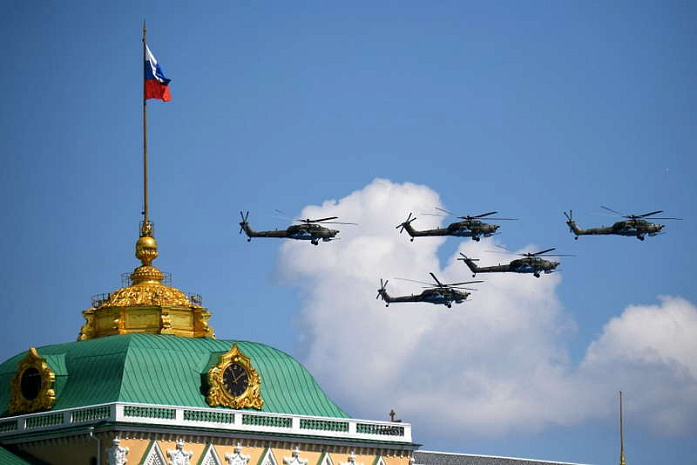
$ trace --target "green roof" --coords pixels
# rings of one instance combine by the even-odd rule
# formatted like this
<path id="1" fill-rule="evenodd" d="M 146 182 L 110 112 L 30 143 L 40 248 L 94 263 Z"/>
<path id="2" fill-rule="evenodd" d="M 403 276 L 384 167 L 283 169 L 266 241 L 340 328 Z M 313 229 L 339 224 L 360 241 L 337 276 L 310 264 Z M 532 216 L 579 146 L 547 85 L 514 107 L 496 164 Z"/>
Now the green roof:
<path id="1" fill-rule="evenodd" d="M 236 342 L 242 352 L 249 357 L 262 379 L 261 394 L 264 401 L 262 412 L 344 418 L 349 417 L 326 396 L 309 372 L 288 354 L 263 344 L 249 342 L 203 338 L 187 338 L 169 335 L 143 334 L 127 334 L 37 348 L 38 353 L 45 359 L 56 375 L 56 402 L 52 410 L 65 409 L 114 402 L 124 402 L 210 408 L 206 402 L 204 386 L 208 369 Z M 19 361 L 27 355 L 26 351 L 0 364 L 0 414 L 7 416 L 11 382 Z"/>
<path id="2" fill-rule="evenodd" d="M 0 447 L 0 464 L 7 465 L 30 465 L 28 462 L 13 454 L 1 446 Z"/>

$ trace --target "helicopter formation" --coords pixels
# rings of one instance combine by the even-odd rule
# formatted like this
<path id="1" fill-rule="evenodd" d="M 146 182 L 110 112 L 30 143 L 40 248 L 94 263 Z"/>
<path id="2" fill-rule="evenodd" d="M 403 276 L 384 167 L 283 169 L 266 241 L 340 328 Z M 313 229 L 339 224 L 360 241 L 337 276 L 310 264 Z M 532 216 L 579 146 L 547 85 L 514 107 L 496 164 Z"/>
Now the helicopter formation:
<path id="1" fill-rule="evenodd" d="M 469 237 L 478 243 L 482 237 L 490 237 L 498 233 L 500 225 L 484 222 L 487 221 L 516 220 L 516 218 L 495 218 L 496 211 L 475 215 L 458 216 L 447 210 L 435 208 L 440 212 L 437 216 L 448 215 L 457 217 L 460 221 L 453 222 L 446 227 L 424 230 L 416 230 L 410 224 L 416 220 L 411 211 L 405 221 L 396 226 L 400 234 L 406 230 L 412 243 L 416 237 L 437 236 Z M 454 304 L 464 303 L 475 289 L 462 286 L 481 283 L 485 281 L 472 281 L 452 283 L 443 283 L 431 272 L 429 273 L 435 284 L 402 278 L 394 278 L 422 284 L 424 289 L 421 293 L 402 296 L 391 296 L 386 289 L 389 280 L 381 280 L 376 299 L 381 298 L 388 307 L 392 303 L 423 302 L 450 307 Z M 653 220 L 681 220 L 681 218 L 653 216 L 664 212 L 660 210 L 638 215 L 625 215 L 602 205 L 600 207 L 624 218 L 611 226 L 585 229 L 580 228 L 573 219 L 572 211 L 564 212 L 566 223 L 576 240 L 583 235 L 614 235 L 634 237 L 642 241 L 648 236 L 652 237 L 662 233 L 664 225 L 650 222 Z M 334 224 L 355 225 L 355 223 L 333 221 L 339 218 L 334 216 L 317 219 L 293 219 L 294 224 L 283 230 L 263 231 L 256 231 L 251 228 L 248 221 L 249 212 L 241 213 L 240 234 L 244 232 L 249 242 L 254 237 L 281 238 L 310 241 L 313 245 L 338 239 L 339 230 L 331 229 L 322 225 Z M 573 255 L 549 254 L 557 248 L 553 247 L 537 252 L 518 253 L 522 258 L 513 259 L 509 263 L 479 267 L 476 262 L 480 259 L 468 257 L 462 253 L 458 259 L 464 263 L 472 273 L 473 278 L 480 273 L 508 273 L 531 274 L 537 278 L 555 272 L 560 263 L 546 258 Z"/>

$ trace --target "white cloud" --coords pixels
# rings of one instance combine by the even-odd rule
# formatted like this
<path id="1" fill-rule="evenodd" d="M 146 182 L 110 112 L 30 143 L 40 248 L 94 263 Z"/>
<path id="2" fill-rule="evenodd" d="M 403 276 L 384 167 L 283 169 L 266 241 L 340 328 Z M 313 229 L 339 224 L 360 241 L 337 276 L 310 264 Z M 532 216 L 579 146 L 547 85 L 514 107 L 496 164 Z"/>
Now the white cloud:
<path id="1" fill-rule="evenodd" d="M 665 434 L 678 434 L 685 431 L 697 429 L 697 359 L 697 307 L 683 298 L 661 297 L 661 305 L 645 306 L 630 306 L 618 317 L 607 323 L 600 337 L 589 346 L 586 356 L 578 371 L 578 376 L 586 383 L 592 383 L 596 391 L 609 385 L 624 386 L 631 394 L 630 411 L 634 411 L 636 416 L 644 419 L 656 431 Z"/>
<path id="2" fill-rule="evenodd" d="M 630 405 L 645 405 L 646 421 L 661 426 L 670 423 L 673 433 L 693 429 L 697 410 L 695 346 L 697 338 L 697 308 L 682 299 L 664 299 L 661 306 L 628 308 L 620 317 L 610 321 L 579 367 L 571 364 L 567 356 L 568 337 L 575 329 L 575 323 L 563 310 L 555 291 L 562 278 L 559 273 L 542 276 L 499 274 L 477 276 L 486 280 L 466 303 L 448 308 L 426 304 L 393 304 L 388 308 L 374 299 L 381 279 L 390 279 L 389 292 L 397 295 L 421 292 L 418 284 L 396 280 L 394 276 L 427 281 L 432 270 L 445 283 L 472 279 L 469 270 L 452 256 L 442 270 L 436 253 L 444 238 L 418 238 L 413 242 L 393 228 L 413 212 L 418 218 L 413 224 L 418 230 L 437 226 L 439 218 L 422 215 L 440 205 L 438 194 L 426 186 L 399 184 L 380 179 L 342 199 L 306 208 L 301 217 L 337 216 L 360 226 L 341 226 L 341 242 L 312 246 L 302 241 L 288 241 L 281 247 L 280 274 L 301 288 L 302 312 L 299 318 L 306 365 L 337 402 L 359 417 L 385 418 L 391 407 L 422 430 L 442 431 L 442 423 L 450 425 L 450 434 L 496 434 L 518 428 L 539 429 L 558 424 L 568 425 L 614 413 L 617 385 L 636 392 Z M 511 257 L 483 253 L 494 245 L 490 238 L 478 242 L 463 240 L 457 252 L 482 259 L 483 265 L 507 262 Z"/>

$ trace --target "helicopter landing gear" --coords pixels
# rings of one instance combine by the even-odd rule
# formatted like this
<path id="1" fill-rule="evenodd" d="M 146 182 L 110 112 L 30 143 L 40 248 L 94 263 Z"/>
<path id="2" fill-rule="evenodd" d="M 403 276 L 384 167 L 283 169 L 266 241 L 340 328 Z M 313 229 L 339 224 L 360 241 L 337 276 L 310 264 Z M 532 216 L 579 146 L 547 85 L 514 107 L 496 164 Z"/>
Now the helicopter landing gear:
<path id="1" fill-rule="evenodd" d="M 536 278 L 540 278 L 540 274 L 538 273 L 534 273 L 534 275 Z"/>
<path id="2" fill-rule="evenodd" d="M 637 239 L 641 241 L 644 241 L 645 237 L 642 235 L 637 235 Z"/>
<path id="3" fill-rule="evenodd" d="M 480 237 L 476 236 L 473 236 L 472 239 L 477 242 L 481 241 L 480 240 Z"/>

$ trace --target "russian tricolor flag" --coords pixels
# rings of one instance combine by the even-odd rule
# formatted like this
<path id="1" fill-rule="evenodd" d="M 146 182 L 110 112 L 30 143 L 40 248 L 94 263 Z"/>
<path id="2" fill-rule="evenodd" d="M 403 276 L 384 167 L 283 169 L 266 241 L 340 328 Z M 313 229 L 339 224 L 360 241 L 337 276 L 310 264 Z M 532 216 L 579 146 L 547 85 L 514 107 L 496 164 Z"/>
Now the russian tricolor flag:
<path id="1" fill-rule="evenodd" d="M 145 100 L 152 99 L 159 99 L 165 101 L 165 102 L 171 100 L 169 85 L 170 79 L 166 78 L 160 66 L 147 45 L 146 46 L 146 50 L 144 82 L 144 92 Z"/>

